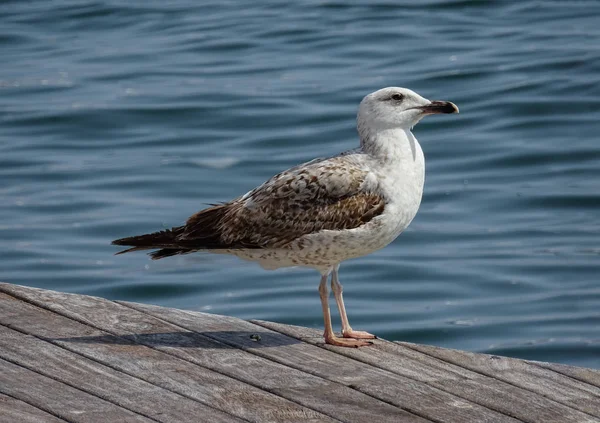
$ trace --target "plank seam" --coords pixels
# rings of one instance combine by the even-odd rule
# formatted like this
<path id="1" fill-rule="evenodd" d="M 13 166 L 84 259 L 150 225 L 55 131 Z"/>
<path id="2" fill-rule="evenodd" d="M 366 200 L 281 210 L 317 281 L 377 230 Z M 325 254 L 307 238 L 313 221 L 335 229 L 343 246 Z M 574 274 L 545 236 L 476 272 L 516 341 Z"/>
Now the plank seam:
<path id="1" fill-rule="evenodd" d="M 598 417 L 588 412 L 575 408 L 569 404 L 565 404 L 541 394 L 513 384 L 501 379 L 478 372 L 471 369 L 465 368 L 455 363 L 449 362 L 415 349 L 410 348 L 411 350 L 425 355 L 437 361 L 469 371 L 489 379 L 491 379 L 503 384 L 543 397 L 547 400 L 566 408 L 579 412 L 587 414 L 594 417 Z M 433 385 L 426 381 L 421 381 L 408 375 L 404 375 L 389 369 L 387 369 L 376 364 L 370 363 L 354 357 L 349 357 L 334 350 L 325 348 L 320 345 L 314 345 L 325 350 L 333 352 L 344 357 L 352 359 L 372 366 L 407 378 L 418 382 L 423 383 L 466 400 L 470 401 L 481 406 L 521 421 L 526 422 L 513 415 L 480 403 L 473 399 L 462 397 L 456 393 L 437 386 Z M 251 321 L 249 322 L 264 328 L 275 331 L 284 335 L 290 336 L 275 329 L 262 325 L 260 321 Z M 381 339 L 381 341 L 393 343 L 393 342 Z M 404 347 L 406 345 L 395 345 Z M 302 339 L 291 336 L 295 339 Z"/>
<path id="2" fill-rule="evenodd" d="M 120 335 L 108 331 L 93 324 L 85 319 L 79 319 L 59 312 L 45 306 L 13 294 L 2 289 L 2 285 L 0 283 L 0 291 L 19 300 L 82 324 L 89 326 L 93 328 L 114 336 L 157 351 L 175 358 L 175 359 L 184 361 L 193 365 L 219 374 L 237 381 L 243 384 L 256 388 L 317 413 L 327 416 L 341 423 L 345 423 L 336 417 L 314 409 L 308 406 L 291 399 L 284 397 L 277 393 L 221 372 L 198 364 L 189 360 L 140 342 L 126 338 Z M 252 422 L 242 417 L 236 416 L 226 411 L 218 409 L 211 405 L 200 401 L 194 398 L 159 385 L 141 378 L 135 374 L 131 374 L 78 352 L 48 340 L 26 333 L 26 334 L 50 343 L 71 352 L 111 368 L 122 373 L 127 374 L 145 382 L 149 383 L 171 392 L 185 397 L 241 420 L 250 423 Z M 114 302 L 122 306 L 126 306 L 125 305 Z M 15 329 L 10 327 L 8 329 Z"/>
<path id="3" fill-rule="evenodd" d="M 585 380 L 585 379 L 576 376 L 571 374 L 565 373 L 557 369 L 549 367 L 547 367 L 534 361 L 526 360 L 522 360 L 525 362 L 529 364 L 545 370 L 554 372 L 566 377 L 582 383 L 586 384 L 595 388 L 600 388 L 600 386 Z"/>
<path id="4" fill-rule="evenodd" d="M 249 383 L 230 375 L 201 365 L 177 356 L 173 355 L 175 357 L 183 360 L 192 364 L 215 372 L 227 377 L 229 377 L 238 381 L 268 392 L 279 397 L 316 412 L 327 416 L 341 423 L 345 423 L 337 417 L 330 415 L 318 410 L 309 407 L 296 401 L 282 396 L 274 391 Z M 131 309 L 173 326 L 198 334 L 199 336 L 210 340 L 250 354 L 253 354 L 244 350 L 217 339 L 215 339 L 204 334 L 191 330 L 179 325 L 163 319 L 132 307 L 129 304 L 118 301 L 113 301 L 117 304 Z M 167 352 L 163 352 L 166 354 L 172 355 Z M 155 347 L 147 346 L 151 349 Z M 319 377 L 318 376 L 310 374 L 313 376 Z M 303 372 L 309 374 L 311 373 L 305 372 Z"/>
<path id="5" fill-rule="evenodd" d="M 86 319 L 82 318 L 74 318 L 68 314 L 64 314 L 58 311 L 49 308 L 34 301 L 30 301 L 26 298 L 22 298 L 18 295 L 14 295 L 10 292 L 6 292 L 1 283 L 0 285 L 0 291 L 4 292 L 8 295 L 19 300 L 33 305 L 33 306 L 41 308 L 91 327 L 97 328 L 103 332 L 110 333 L 103 329 L 98 327 Z M 514 387 L 542 396 L 548 400 L 580 412 L 590 415 L 594 417 L 599 417 L 591 413 L 584 411 L 565 403 L 561 402 L 542 394 L 532 391 L 520 386 L 497 377 L 489 375 L 473 369 L 464 367 L 464 369 L 483 376 L 487 378 L 490 378 Z M 311 372 L 296 368 L 283 363 L 275 359 L 258 354 L 256 354 L 243 348 L 239 348 L 234 345 L 193 330 L 191 331 L 208 338 L 215 342 L 225 344 L 245 352 L 259 356 L 264 359 L 286 366 L 294 368 L 299 371 L 304 372 L 313 376 L 318 377 L 343 386 L 347 387 L 351 389 L 356 389 L 351 386 L 345 385 L 341 383 L 329 380 Z M 125 372 L 80 353 L 51 342 L 52 344 L 76 354 L 84 357 L 119 372 L 124 373 L 148 383 L 150 383 L 161 388 L 181 396 L 188 397 L 179 393 L 147 381 L 134 375 Z M 547 368 L 543 366 L 539 366 L 532 362 L 527 362 L 538 368 L 561 375 L 563 377 L 574 380 L 594 388 L 598 386 L 587 382 L 555 370 L 551 368 Z M 130 306 L 128 304 L 124 304 L 120 302 L 113 302 L 122 306 L 130 308 L 144 314 L 146 314 L 158 320 L 161 320 L 171 325 L 182 328 L 189 331 L 190 329 L 167 320 L 161 319 L 161 318 Z M 253 386 L 253 385 L 221 372 L 198 364 L 194 362 L 187 360 L 177 356 L 173 356 L 177 359 L 183 360 L 199 367 L 204 368 L 227 377 L 229 377 L 243 383 Z M 406 345 L 402 344 L 402 346 L 411 349 L 416 352 L 430 357 L 435 360 L 462 368 L 455 363 L 448 361 Z M 375 364 L 368 363 L 357 358 L 350 357 L 337 353 L 336 351 L 322 348 L 326 350 L 343 356 L 347 359 L 354 360 L 380 369 L 384 371 L 387 371 L 393 374 L 399 374 L 391 370 L 385 369 L 380 367 Z M 468 398 L 467 400 L 496 412 L 515 418 L 509 414 L 503 413 L 503 412 L 478 403 Z M 429 384 L 424 381 L 420 381 L 405 375 L 400 375 L 400 376 L 415 380 L 420 383 Z M 359 390 L 356 390 L 362 394 L 373 397 L 379 401 L 388 402 L 375 397 L 374 397 Z M 271 393 L 271 394 L 281 397 L 278 394 L 257 386 L 257 388 Z M 408 412 L 412 412 L 394 404 L 387 403 L 397 408 L 402 409 Z M 252 324 L 260 327 L 264 327 L 258 322 L 249 322 Z M 454 393 L 445 391 L 446 392 L 451 394 L 460 398 L 466 399 Z M 285 336 L 290 336 L 291 338 L 298 339 L 302 342 L 305 342 L 300 339 L 290 335 L 282 334 Z M 148 348 L 157 349 L 155 348 L 144 344 L 138 343 Z M 31 335 L 41 340 L 48 342 L 46 339 Z M 157 351 L 169 355 L 173 355 L 158 349 Z M 206 404 L 193 398 L 189 398 L 200 403 Z M 268 329 L 280 333 L 275 329 L 265 327 Z M 434 388 L 439 389 L 443 391 L 444 389 L 434 386 Z M 222 410 L 217 410 L 228 414 L 230 414 Z M 120 338 L 124 338 L 119 335 L 114 335 Z M 22 365 L 30 371 L 30 368 Z M 300 404 L 301 406 L 311 409 L 301 404 Z M 107 399 L 96 396 L 105 400 Z M 20 333 L 25 333 L 18 330 Z M 11 329 L 16 330 L 8 326 Z M 318 347 L 320 345 L 314 345 Z M 314 410 L 312 410 L 318 412 L 320 411 Z M 412 413 L 418 415 L 420 414 Z M 188 311 L 182 310 L 186 312 Z M 119 404 L 115 404 L 121 406 Z"/>
<path id="6" fill-rule="evenodd" d="M 202 402 L 197 399 L 182 393 L 174 391 L 168 388 L 142 378 L 137 375 L 130 373 L 103 362 L 93 357 L 84 354 L 80 352 L 59 344 L 51 340 L 34 335 L 3 324 L 0 324 L 10 329 L 26 335 L 35 337 L 35 338 L 48 343 L 75 354 L 90 360 L 96 363 L 107 367 L 117 372 L 122 373 L 170 392 L 177 395 L 187 398 L 217 411 L 223 413 L 240 420 L 249 423 L 253 422 L 242 417 L 236 416 L 227 411 L 221 410 L 207 403 Z M 97 327 L 62 314 L 48 308 L 40 306 L 25 299 L 23 301 L 36 307 L 41 308 L 53 313 L 85 325 L 92 327 L 108 334 L 112 333 Z M 112 334 L 114 336 L 118 337 L 127 341 L 129 340 L 118 335 Z M 65 383 L 50 376 L 46 376 L 56 381 L 63 383 Z M 160 423 L 161 422 L 145 415 L 138 413 L 139 414 L 149 418 Z M 136 344 L 141 345 L 147 348 L 151 348 L 146 345 L 135 342 Z M 25 368 L 30 369 L 17 363 L 13 363 Z M 113 402 L 109 401 L 125 409 L 128 409 Z M 94 394 L 97 398 L 105 399 Z M 11 295 L 19 300 L 23 299 Z M 75 388 L 86 392 L 79 388 L 75 387 Z M 175 358 L 180 359 L 179 357 L 174 356 Z M 3 292 L 8 295 L 10 293 Z M 157 350 L 162 353 L 164 352 Z M 6 360 L 11 362 L 11 360 Z M 66 383 L 65 384 L 72 386 Z"/>
<path id="7" fill-rule="evenodd" d="M 68 423 L 76 423 L 70 420 L 69 420 L 62 416 L 58 415 L 55 413 L 51 411 L 31 403 L 29 401 L 17 397 L 12 394 L 2 391 L 2 386 L 0 386 L 0 393 L 15 400 L 22 402 L 31 406 L 52 416 L 57 418 L 58 419 Z"/>
<path id="8" fill-rule="evenodd" d="M 203 337 L 209 338 L 210 340 L 218 342 L 257 356 L 267 360 L 296 370 L 327 381 L 343 386 L 380 401 L 431 422 L 438 423 L 441 421 L 437 420 L 432 420 L 432 418 L 424 416 L 413 410 L 404 408 L 386 400 L 379 398 L 348 385 L 329 379 L 318 374 L 307 371 L 287 364 L 267 356 L 262 355 L 252 351 L 237 347 L 233 343 L 229 343 L 213 337 L 204 333 L 198 332 L 179 324 L 148 313 L 143 310 L 139 310 L 134 307 L 132 307 L 127 303 L 116 301 L 117 303 L 152 317 L 169 324 L 185 330 L 193 332 Z M 245 321 L 257 326 L 262 327 L 252 322 Z M 517 419 L 514 419 L 523 423 L 527 423 Z M 186 309 L 182 311 L 187 313 Z M 424 382 L 418 381 L 420 383 Z"/>
<path id="9" fill-rule="evenodd" d="M 0 350 L 0 359 L 4 360 L 18 366 L 28 370 L 39 375 L 46 377 L 56 382 L 63 384 L 97 398 L 101 400 L 112 404 L 118 407 L 149 419 L 158 423 L 162 423 L 160 421 L 152 417 L 131 409 L 127 407 L 117 403 L 110 399 L 103 397 L 67 382 L 64 381 L 50 374 L 45 374 L 40 371 L 33 369 L 29 366 L 22 364 L 14 360 L 2 355 Z M 7 326 L 2 324 L 1 325 L 10 329 L 16 331 L 25 335 L 32 336 L 42 341 L 47 342 L 43 339 L 37 336 L 29 334 L 23 332 Z"/>
<path id="10" fill-rule="evenodd" d="M 583 410 L 581 410 L 569 404 L 566 404 L 544 395 L 513 384 L 507 381 L 476 371 L 442 359 L 413 348 L 409 348 L 412 350 L 425 355 L 437 361 L 457 367 L 461 369 L 466 370 L 507 385 L 519 389 L 541 396 L 547 400 L 566 408 L 589 415 L 593 417 L 600 417 Z M 382 367 L 376 364 L 369 363 L 358 358 L 350 357 L 319 345 L 314 345 L 325 350 L 333 352 L 344 357 L 349 358 L 398 375 L 420 382 L 470 401 L 489 409 L 516 419 L 519 420 L 519 418 L 496 409 L 479 403 L 472 399 L 461 397 L 455 393 L 433 385 L 425 381 L 421 381 L 407 375 L 403 375 L 397 372 Z M 277 331 L 277 329 L 262 325 L 260 321 L 250 321 L 250 322 L 266 329 L 271 330 L 296 339 L 300 340 L 302 339 Z M 381 341 L 394 343 L 393 342 L 381 339 Z M 403 344 L 397 346 L 409 347 Z"/>
<path id="11" fill-rule="evenodd" d="M 484 408 L 511 418 L 518 422 L 525 423 L 529 423 L 517 417 L 507 413 L 487 406 L 479 403 L 470 398 L 463 397 L 454 392 L 446 390 L 428 383 L 390 370 L 359 359 L 341 354 L 336 351 L 328 349 L 318 345 L 308 343 L 308 344 L 324 350 L 332 352 L 347 359 L 356 361 L 379 369 L 390 373 L 399 376 L 421 383 L 461 399 L 478 405 Z M 298 340 L 305 343 L 302 339 L 280 332 L 275 329 L 261 325 L 260 322 L 250 321 L 249 322 L 262 328 L 267 329 Z"/>
<path id="12" fill-rule="evenodd" d="M 495 379 L 502 382 L 506 383 L 510 385 L 533 393 L 541 396 L 549 400 L 577 411 L 584 413 L 593 417 L 600 417 L 600 415 L 596 415 L 584 410 L 577 408 L 570 404 L 562 402 L 558 400 L 551 398 L 544 394 L 533 391 L 515 384 L 509 381 L 493 376 L 488 375 L 479 371 L 475 369 L 464 367 L 467 370 L 472 371 L 478 374 Z M 436 358 L 449 364 L 458 365 L 451 362 L 440 358 L 426 352 L 421 351 L 408 345 L 403 344 L 401 345 L 418 352 L 422 353 L 431 357 Z M 566 377 L 569 377 L 558 372 L 554 372 Z M 593 385 L 589 385 L 595 388 L 597 388 Z M 543 368 L 546 370 L 551 370 L 547 369 Z"/>
<path id="13" fill-rule="evenodd" d="M 570 404 L 561 402 L 545 395 L 514 384 L 508 381 L 469 368 L 463 367 L 455 363 L 448 361 L 403 344 L 401 346 L 407 347 L 416 352 L 426 355 L 435 360 L 458 367 L 463 369 L 497 381 L 508 385 L 540 396 L 551 402 L 578 412 L 586 414 L 593 417 L 600 417 L 587 411 L 577 408 Z M 488 409 L 518 420 L 520 418 L 480 403 L 472 399 L 462 397 L 456 393 L 433 385 L 425 381 L 421 381 L 409 376 L 400 374 L 396 372 L 362 360 L 342 354 L 332 349 L 327 349 L 320 345 L 311 344 L 328 351 L 330 351 L 347 358 L 355 360 L 392 373 L 423 383 L 479 405 Z M 260 321 L 249 321 L 253 324 L 299 340 L 303 342 L 301 338 L 286 334 L 268 326 L 263 326 Z M 570 379 L 575 379 L 558 372 L 554 372 Z M 580 381 L 594 388 L 597 387 L 584 381 Z M 540 366 L 535 366 L 551 371 L 553 370 Z M 380 340 L 386 342 L 392 341 Z M 535 363 L 526 362 L 530 364 Z"/>
<path id="14" fill-rule="evenodd" d="M 4 357 L 0 357 L 0 359 L 10 363 L 28 370 L 43 377 L 45 377 L 61 384 L 66 384 L 64 385 L 70 386 L 80 391 L 85 392 L 80 389 L 64 383 L 56 379 L 42 374 L 29 368 Z M 0 392 L 6 395 L 22 401 L 28 403 L 28 404 L 40 409 L 40 410 L 45 411 L 53 415 L 62 419 L 66 419 L 66 417 L 60 415 L 55 413 L 48 409 L 42 408 L 43 406 L 33 404 L 22 398 L 18 398 L 10 394 L 5 391 L 2 391 L 2 387 L 0 385 Z M 66 420 L 71 423 L 75 423 L 70 420 Z"/>

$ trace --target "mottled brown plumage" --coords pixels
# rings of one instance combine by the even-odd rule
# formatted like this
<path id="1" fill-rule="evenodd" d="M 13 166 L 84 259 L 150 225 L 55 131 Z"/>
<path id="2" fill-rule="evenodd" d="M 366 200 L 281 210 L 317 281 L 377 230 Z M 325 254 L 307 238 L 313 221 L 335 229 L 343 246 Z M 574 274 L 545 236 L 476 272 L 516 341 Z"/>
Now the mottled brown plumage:
<path id="1" fill-rule="evenodd" d="M 205 209 L 191 216 L 183 226 L 167 231 L 116 240 L 113 244 L 134 246 L 120 253 L 138 250 L 161 248 L 150 255 L 155 259 L 202 250 L 283 248 L 291 242 L 303 236 L 325 230 L 340 230 L 356 228 L 368 222 L 384 210 L 385 200 L 366 183 L 369 174 L 354 163 L 340 156 L 327 159 L 318 159 L 280 173 L 249 193 L 230 202 Z"/>

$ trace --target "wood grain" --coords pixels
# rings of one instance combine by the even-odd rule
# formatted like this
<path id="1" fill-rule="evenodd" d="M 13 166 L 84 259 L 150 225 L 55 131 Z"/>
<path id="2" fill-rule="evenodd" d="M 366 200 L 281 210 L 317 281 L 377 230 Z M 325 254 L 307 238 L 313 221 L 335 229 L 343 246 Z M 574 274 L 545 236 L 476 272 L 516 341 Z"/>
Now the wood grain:
<path id="1" fill-rule="evenodd" d="M 600 370 L 578 367 L 571 366 L 555 363 L 532 361 L 530 363 L 556 372 L 597 387 L 600 387 Z"/>
<path id="2" fill-rule="evenodd" d="M 37 337 L 99 363 L 157 386 L 175 394 L 201 403 L 194 407 L 187 401 L 173 401 L 181 408 L 187 405 L 191 409 L 170 412 L 201 415 L 209 421 L 234 421 L 237 419 L 215 411 L 220 410 L 246 421 L 261 422 L 301 422 L 330 421 L 327 417 L 237 380 L 189 363 L 135 342 L 133 338 L 121 338 L 57 314 L 17 300 L 0 293 L 0 323 Z M 150 338 L 171 345 L 184 345 L 188 348 L 198 348 L 203 350 L 206 345 L 196 341 L 194 337 L 162 334 Z M 153 405 L 150 396 L 148 407 L 161 411 L 169 407 L 168 401 L 158 401 Z M 131 385 L 122 388 L 134 402 L 138 396 Z M 98 395 L 106 395 L 106 391 L 112 388 L 108 382 L 103 388 L 99 386 L 95 388 Z M 82 360 L 75 360 L 72 365 L 83 367 L 90 364 Z M 69 375 L 61 374 L 54 368 L 51 373 L 65 378 Z M 190 421 L 189 417 L 181 416 L 176 421 Z M 52 352 L 45 355 L 50 365 Z M 2 347 L 0 355 L 11 353 Z M 78 377 L 74 370 L 70 377 Z M 28 356 L 23 351 L 23 361 Z M 253 406 L 262 403 L 262 408 Z"/>
<path id="3" fill-rule="evenodd" d="M 129 304 L 134 307 L 190 330 L 196 331 L 221 342 L 293 368 L 307 372 L 344 385 L 433 421 L 444 421 L 453 422 L 474 420 L 495 422 L 516 421 L 509 417 L 418 381 L 393 374 L 387 371 L 358 361 L 345 359 L 334 352 L 325 350 L 298 340 L 238 319 L 201 313 L 195 313 L 168 309 L 151 305 Z M 260 344 L 249 337 L 253 332 L 261 336 Z M 362 351 L 353 349 L 339 349 L 345 351 Z M 364 349 L 369 354 L 370 349 Z"/>
<path id="4" fill-rule="evenodd" d="M 222 395 L 219 405 L 226 406 L 237 403 L 248 413 L 261 413 L 264 419 L 277 417 L 284 421 L 311 418 L 321 421 L 329 421 L 323 414 L 332 418 L 349 422 L 363 422 L 372 418 L 382 422 L 422 422 L 426 420 L 340 384 L 287 367 L 231 347 L 199 334 L 191 332 L 125 306 L 99 298 L 40 290 L 9 285 L 10 293 L 31 302 L 53 310 L 70 319 L 60 324 L 63 337 L 53 340 L 66 348 L 72 348 L 76 345 L 79 353 L 98 354 L 99 350 L 117 339 L 149 346 L 147 354 L 154 353 L 149 361 L 155 363 L 152 374 L 139 367 L 132 371 L 139 375 L 145 371 L 145 377 L 159 377 L 166 382 L 177 385 L 178 392 L 187 388 L 190 395 L 213 395 L 215 391 Z M 192 380 L 184 380 L 188 374 L 185 368 L 193 369 L 197 367 L 205 372 L 210 369 L 219 376 L 225 375 L 244 382 L 257 391 L 288 399 L 288 406 L 270 404 L 266 399 L 250 398 L 242 391 L 233 387 L 222 389 L 216 381 L 208 380 L 202 384 Z M 184 359 L 189 363 L 179 370 L 178 378 L 161 373 L 157 375 L 154 369 L 157 365 L 168 366 L 175 360 L 172 356 Z M 81 328 L 71 331 L 74 336 L 70 336 L 64 331 L 75 323 L 73 319 L 87 323 L 89 330 L 100 327 L 100 335 L 80 337 Z M 128 360 L 125 354 L 118 366 L 137 366 L 138 361 Z M 298 411 L 293 411 L 292 406 L 298 407 L 299 403 L 306 410 L 306 417 Z M 57 322 L 40 328 L 42 332 L 55 329 Z M 167 353 L 171 359 L 160 359 L 161 351 Z M 102 330 L 109 332 L 114 336 L 107 340 Z M 102 360 L 108 360 L 112 357 L 107 353 Z M 247 406 L 260 403 L 260 408 Z M 1 285 L 0 289 L 5 291 L 6 285 Z M 23 322 L 31 319 L 19 318 Z M 236 394 L 241 397 L 236 401 Z M 289 339 L 295 343 L 300 341 Z"/>
<path id="5" fill-rule="evenodd" d="M 588 384 L 527 361 L 505 357 L 487 355 L 423 345 L 407 343 L 398 343 L 404 346 L 479 373 L 495 378 L 536 393 L 542 396 L 570 406 L 586 412 L 593 416 L 600 417 L 600 389 L 596 386 Z"/>
<path id="6" fill-rule="evenodd" d="M 91 360 L 33 336 L 29 336 L 0 325 L 0 357 L 74 387 L 92 395 L 102 398 L 119 406 L 160 422 L 185 421 L 195 420 L 199 415 L 210 421 L 229 422 L 241 422 L 242 420 L 219 412 L 198 402 Z M 0 298 L 0 307 L 4 308 L 4 304 Z M 130 358 L 135 360 L 135 354 L 131 354 Z M 178 407 L 171 407 L 175 402 Z"/>
<path id="7" fill-rule="evenodd" d="M 360 349 L 339 348 L 323 344 L 320 331 L 268 322 L 248 322 L 235 318 L 42 290 L 0 283 L 0 422 L 59 422 L 94 423 L 102 421 L 145 422 L 369 422 L 474 422 L 585 423 L 600 422 L 600 371 L 548 363 L 534 362 L 413 344 L 377 340 L 373 346 Z"/>
<path id="8" fill-rule="evenodd" d="M 3 394 L 0 394 L 0 423 L 65 423 L 66 421 L 28 404 L 24 402 Z"/>
<path id="9" fill-rule="evenodd" d="M 585 390 L 573 388 L 571 380 L 550 371 L 537 371 L 537 380 L 532 380 L 532 384 L 538 384 L 537 389 L 548 395 L 543 395 L 498 379 L 491 375 L 486 375 L 464 368 L 459 358 L 450 363 L 401 344 L 380 340 L 371 348 L 351 349 L 342 349 L 323 344 L 320 332 L 313 329 L 261 321 L 253 321 L 262 326 L 338 353 L 342 355 L 403 376 L 418 380 L 487 407 L 527 422 L 539 421 L 561 423 L 586 421 L 591 416 L 599 416 L 593 412 L 595 407 L 588 404 L 582 406 L 581 403 L 598 401 L 599 389 Z M 563 394 L 554 392 L 558 382 L 563 389 L 571 389 L 571 393 L 580 401 L 573 402 L 564 400 Z M 550 378 L 552 384 L 546 387 Z"/>
<path id="10" fill-rule="evenodd" d="M 0 393 L 13 397 L 70 422 L 77 423 L 99 423 L 112 422 L 135 423 L 150 423 L 155 421 L 122 408 L 114 404 L 52 379 L 2 359 L 0 359 Z"/>

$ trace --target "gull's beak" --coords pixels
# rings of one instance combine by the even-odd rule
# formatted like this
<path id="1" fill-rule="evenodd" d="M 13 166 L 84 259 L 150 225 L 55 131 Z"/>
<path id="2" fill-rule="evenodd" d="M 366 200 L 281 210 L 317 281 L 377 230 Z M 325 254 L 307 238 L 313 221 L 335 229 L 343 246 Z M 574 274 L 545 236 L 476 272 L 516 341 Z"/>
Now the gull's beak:
<path id="1" fill-rule="evenodd" d="M 447 101 L 431 101 L 428 105 L 417 107 L 419 109 L 425 114 L 448 114 L 459 113 L 459 109 L 454 103 Z"/>

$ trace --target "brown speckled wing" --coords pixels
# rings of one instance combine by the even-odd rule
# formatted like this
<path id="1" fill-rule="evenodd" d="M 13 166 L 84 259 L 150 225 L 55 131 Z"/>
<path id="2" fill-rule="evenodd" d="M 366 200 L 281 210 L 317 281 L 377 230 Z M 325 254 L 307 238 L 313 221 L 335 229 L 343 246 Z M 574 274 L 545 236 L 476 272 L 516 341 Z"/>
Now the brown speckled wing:
<path id="1" fill-rule="evenodd" d="M 324 230 L 341 230 L 359 227 L 384 211 L 384 200 L 369 183 L 369 175 L 357 163 L 345 156 L 340 156 L 329 159 L 316 160 L 290 169 L 277 175 L 244 196 L 225 204 L 202 210 L 189 218 L 182 234 L 178 237 L 181 244 L 193 248 L 275 248 L 280 247 L 302 236 Z"/>

